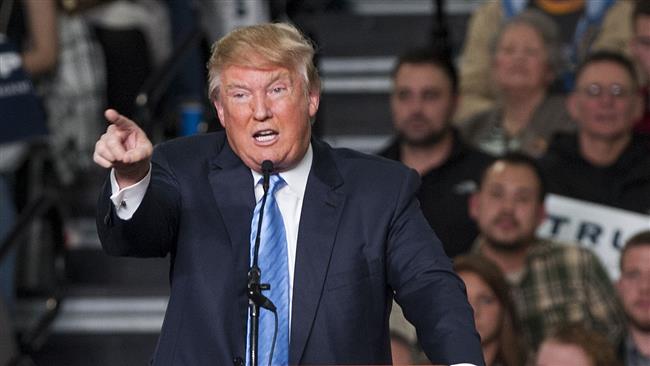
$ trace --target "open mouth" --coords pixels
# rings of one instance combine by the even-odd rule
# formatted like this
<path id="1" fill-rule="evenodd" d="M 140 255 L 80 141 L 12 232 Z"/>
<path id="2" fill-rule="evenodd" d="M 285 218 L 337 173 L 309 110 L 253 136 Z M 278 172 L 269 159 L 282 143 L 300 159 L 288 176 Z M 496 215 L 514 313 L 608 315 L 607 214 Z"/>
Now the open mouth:
<path id="1" fill-rule="evenodd" d="M 278 135 L 278 133 L 272 130 L 264 130 L 257 132 L 253 135 L 254 139 L 258 142 L 269 142 L 274 140 Z"/>

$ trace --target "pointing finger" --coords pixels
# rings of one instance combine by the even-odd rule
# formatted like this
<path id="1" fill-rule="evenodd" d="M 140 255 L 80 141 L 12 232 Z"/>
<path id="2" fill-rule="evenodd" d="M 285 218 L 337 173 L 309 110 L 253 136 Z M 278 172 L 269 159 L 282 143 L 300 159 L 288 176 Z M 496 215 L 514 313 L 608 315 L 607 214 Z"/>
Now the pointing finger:
<path id="1" fill-rule="evenodd" d="M 112 109 L 108 109 L 103 113 L 108 122 L 118 127 L 124 127 L 137 126 L 137 124 L 133 121 L 117 112 L 116 110 Z"/>

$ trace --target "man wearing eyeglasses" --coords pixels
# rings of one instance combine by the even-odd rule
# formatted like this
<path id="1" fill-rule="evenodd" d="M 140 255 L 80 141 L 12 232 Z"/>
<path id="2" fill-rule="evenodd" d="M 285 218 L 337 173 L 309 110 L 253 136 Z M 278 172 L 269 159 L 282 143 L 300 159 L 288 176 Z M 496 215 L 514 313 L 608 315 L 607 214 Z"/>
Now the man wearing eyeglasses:
<path id="1" fill-rule="evenodd" d="M 578 129 L 577 133 L 566 135 L 556 135 L 541 163 L 546 175 L 550 192 L 578 199 L 615 207 L 644 214 L 650 214 L 650 153 L 647 140 L 633 133 L 634 125 L 641 115 L 641 98 L 639 93 L 636 74 L 632 62 L 622 55 L 606 51 L 599 51 L 588 57 L 576 72 L 576 87 L 567 100 L 567 106 L 570 114 L 577 124 Z"/>

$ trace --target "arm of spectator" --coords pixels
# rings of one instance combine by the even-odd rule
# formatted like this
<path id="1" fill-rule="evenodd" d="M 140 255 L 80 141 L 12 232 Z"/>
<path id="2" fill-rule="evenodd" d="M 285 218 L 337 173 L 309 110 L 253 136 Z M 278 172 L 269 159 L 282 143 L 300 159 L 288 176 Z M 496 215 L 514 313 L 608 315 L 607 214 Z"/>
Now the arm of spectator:
<path id="1" fill-rule="evenodd" d="M 49 71 L 56 65 L 59 49 L 59 44 L 57 28 L 56 4 L 54 0 L 22 0 L 25 6 L 28 31 L 30 35 L 30 41 L 29 45 L 22 53 L 22 59 L 25 70 L 32 75 L 38 75 Z"/>
<path id="2" fill-rule="evenodd" d="M 492 1 L 484 4 L 474 12 L 469 21 L 463 46 L 463 50 L 460 59 L 460 104 L 455 117 L 456 121 L 464 120 L 474 114 L 492 107 L 494 102 L 494 96 L 490 86 L 490 44 L 496 35 L 502 18 L 501 3 L 497 1 Z"/>
<path id="3" fill-rule="evenodd" d="M 631 25 L 632 19 L 632 14 L 634 6 L 634 1 L 628 0 L 619 0 L 608 10 L 602 23 L 601 28 L 592 46 L 592 50 L 606 49 L 611 51 L 622 52 L 630 56 L 629 43 L 633 36 L 633 30 Z"/>

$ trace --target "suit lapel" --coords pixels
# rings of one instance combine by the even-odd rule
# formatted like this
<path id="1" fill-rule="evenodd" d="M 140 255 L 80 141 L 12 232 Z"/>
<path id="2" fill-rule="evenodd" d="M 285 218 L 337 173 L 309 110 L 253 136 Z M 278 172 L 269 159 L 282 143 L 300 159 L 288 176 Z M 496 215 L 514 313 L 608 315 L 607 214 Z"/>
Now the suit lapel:
<path id="1" fill-rule="evenodd" d="M 249 265 L 249 248 L 250 224 L 255 204 L 253 185 L 253 179 L 249 168 L 244 165 L 225 140 L 223 147 L 215 157 L 210 160 L 208 177 L 214 198 L 231 243 L 233 256 L 235 260 L 234 267 L 233 281 L 241 285 L 238 291 L 237 298 L 241 300 L 238 308 L 241 309 L 240 315 L 242 327 L 242 335 L 245 335 L 248 310 L 248 304 L 246 292 L 247 276 Z"/>
<path id="2" fill-rule="evenodd" d="M 289 364 L 298 364 L 301 358 L 314 321 L 316 312 L 320 301 L 341 214 L 344 204 L 345 194 L 334 190 L 343 183 L 329 149 L 325 144 L 312 140 L 314 157 L 305 192 L 298 235 L 292 303 L 291 338 L 289 360 Z"/>

